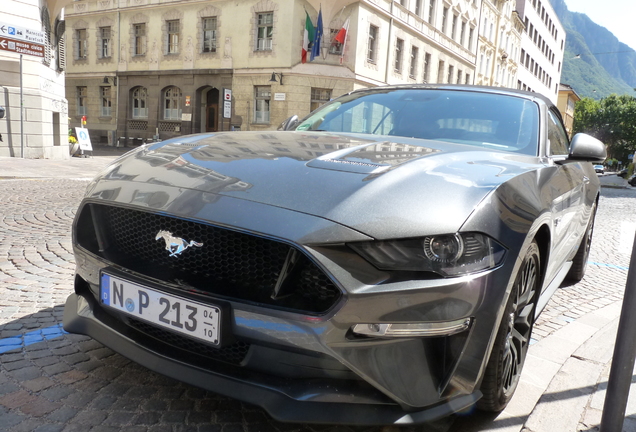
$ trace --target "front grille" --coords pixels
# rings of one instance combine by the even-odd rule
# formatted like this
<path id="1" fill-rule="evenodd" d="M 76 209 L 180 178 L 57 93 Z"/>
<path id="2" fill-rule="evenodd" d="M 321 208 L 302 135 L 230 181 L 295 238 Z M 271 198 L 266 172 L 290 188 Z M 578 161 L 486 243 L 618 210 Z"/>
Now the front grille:
<path id="1" fill-rule="evenodd" d="M 313 314 L 324 313 L 340 299 L 341 292 L 325 274 L 303 253 L 284 243 L 223 228 L 147 212 L 103 205 L 89 204 L 82 209 L 76 228 L 76 237 L 78 244 L 87 250 L 121 266 L 143 275 L 170 283 L 174 287 L 189 291 Z M 166 241 L 158 236 L 159 231 L 166 231 L 192 245 L 176 256 L 170 256 L 171 251 L 166 250 Z"/>
<path id="2" fill-rule="evenodd" d="M 251 346 L 245 342 L 239 341 L 225 347 L 219 348 L 215 348 L 203 343 L 176 334 L 162 329 L 142 321 L 127 317 L 127 321 L 130 326 L 162 342 L 184 350 L 216 360 L 236 365 L 240 365 L 245 358 Z"/>

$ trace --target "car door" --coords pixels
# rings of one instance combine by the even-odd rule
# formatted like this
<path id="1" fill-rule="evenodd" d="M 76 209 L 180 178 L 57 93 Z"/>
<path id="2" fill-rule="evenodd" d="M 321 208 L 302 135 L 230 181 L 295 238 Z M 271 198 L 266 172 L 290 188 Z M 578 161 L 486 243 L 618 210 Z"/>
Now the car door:
<path id="1" fill-rule="evenodd" d="M 549 109 L 547 126 L 548 134 L 548 148 L 549 156 L 555 164 L 553 166 L 555 171 L 553 176 L 550 180 L 550 192 L 552 203 L 552 215 L 553 253 L 551 261 L 552 268 L 548 268 L 548 274 L 554 277 L 565 261 L 569 259 L 580 243 L 580 239 L 585 228 L 584 209 L 586 185 L 591 181 L 584 169 L 584 163 L 577 162 L 561 164 L 557 162 L 566 159 L 569 153 L 569 141 L 559 115 Z"/>

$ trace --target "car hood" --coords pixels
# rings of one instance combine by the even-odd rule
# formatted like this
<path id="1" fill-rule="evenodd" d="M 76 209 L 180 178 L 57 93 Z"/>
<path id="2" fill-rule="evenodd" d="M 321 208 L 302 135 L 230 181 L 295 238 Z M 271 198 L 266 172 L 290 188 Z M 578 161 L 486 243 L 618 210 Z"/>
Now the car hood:
<path id="1" fill-rule="evenodd" d="M 460 144 L 397 137 L 315 132 L 230 132 L 186 136 L 142 147 L 125 155 L 110 166 L 96 181 L 101 182 L 112 180 L 153 184 L 194 190 L 252 201 L 321 217 L 349 227 L 378 239 L 416 236 L 424 233 L 437 234 L 457 231 L 486 195 L 510 178 L 537 168 L 538 158 L 497 151 L 490 151 Z"/>

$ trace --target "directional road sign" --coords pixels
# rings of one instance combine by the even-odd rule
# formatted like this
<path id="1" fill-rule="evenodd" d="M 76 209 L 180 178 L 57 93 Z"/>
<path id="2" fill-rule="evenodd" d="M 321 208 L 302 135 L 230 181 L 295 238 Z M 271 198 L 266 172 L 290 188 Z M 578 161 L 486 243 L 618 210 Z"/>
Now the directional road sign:
<path id="1" fill-rule="evenodd" d="M 12 39 L 17 40 L 39 44 L 45 44 L 45 35 L 43 31 L 29 29 L 11 24 L 0 22 L 0 37 L 7 37 Z"/>
<path id="2" fill-rule="evenodd" d="M 44 56 L 44 46 L 39 44 L 34 43 L 17 41 L 0 37 L 0 50 L 15 52 L 21 54 L 30 55 L 43 58 Z"/>

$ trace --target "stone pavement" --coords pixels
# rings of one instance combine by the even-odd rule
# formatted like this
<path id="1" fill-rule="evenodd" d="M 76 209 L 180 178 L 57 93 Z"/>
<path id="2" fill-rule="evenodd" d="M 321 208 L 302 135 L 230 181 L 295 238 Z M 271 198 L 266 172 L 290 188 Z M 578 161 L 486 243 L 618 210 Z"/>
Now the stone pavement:
<path id="1" fill-rule="evenodd" d="M 0 324 L 0 431 L 81 432 L 249 431 L 358 431 L 425 431 L 470 432 L 475 431 L 524 432 L 596 431 L 599 424 L 636 222 L 636 188 L 603 187 L 587 274 L 580 284 L 559 288 L 534 327 L 534 338 L 518 390 L 507 409 L 498 416 L 471 413 L 442 420 L 430 426 L 380 428 L 285 424 L 274 421 L 260 409 L 189 386 L 146 370 L 87 337 L 63 333 L 60 326 L 64 301 L 72 290 L 74 263 L 71 246 L 70 229 L 75 212 L 89 179 L 121 153 L 122 149 L 98 148 L 94 157 L 59 161 L 0 158 Z M 636 431 L 636 395 L 628 406 L 624 431 Z M 610 184 L 615 181 L 605 174 L 601 179 Z"/>

